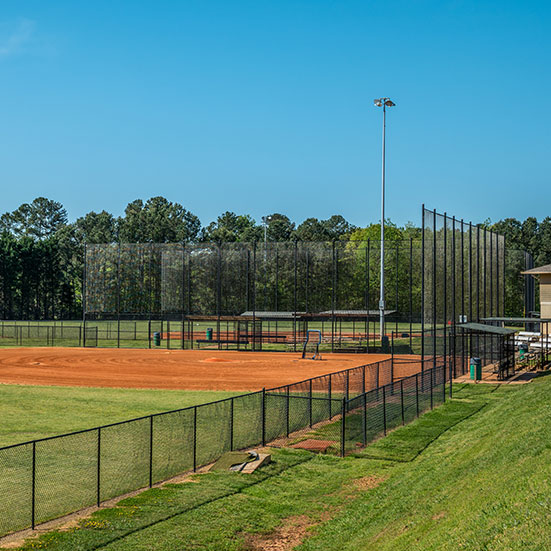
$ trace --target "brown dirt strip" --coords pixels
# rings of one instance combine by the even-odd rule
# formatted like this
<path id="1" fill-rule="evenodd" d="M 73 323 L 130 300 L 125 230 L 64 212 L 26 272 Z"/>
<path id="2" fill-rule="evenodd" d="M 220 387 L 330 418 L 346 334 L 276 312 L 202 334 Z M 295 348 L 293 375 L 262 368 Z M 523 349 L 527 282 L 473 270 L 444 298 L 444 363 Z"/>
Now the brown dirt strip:
<path id="1" fill-rule="evenodd" d="M 0 350 L 0 383 L 16 384 L 128 388 L 252 391 L 280 386 L 390 358 L 384 354 L 323 354 L 322 361 L 300 360 L 300 354 L 284 353 L 195 350 L 92 349 L 61 348 L 20 348 Z"/>

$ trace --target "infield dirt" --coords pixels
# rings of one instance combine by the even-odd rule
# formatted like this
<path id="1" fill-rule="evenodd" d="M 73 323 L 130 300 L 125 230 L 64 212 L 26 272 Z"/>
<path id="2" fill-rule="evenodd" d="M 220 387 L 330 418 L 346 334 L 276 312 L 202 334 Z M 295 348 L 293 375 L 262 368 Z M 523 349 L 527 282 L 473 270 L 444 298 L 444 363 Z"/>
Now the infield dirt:
<path id="1" fill-rule="evenodd" d="M 300 359 L 300 354 L 282 353 L 196 350 L 91 349 L 75 348 L 19 348 L 0 350 L 0 383 L 17 384 L 127 388 L 254 391 L 263 388 L 271 388 L 334 372 L 388 359 L 390 355 L 380 354 L 323 354 L 323 360 L 317 361 Z"/>

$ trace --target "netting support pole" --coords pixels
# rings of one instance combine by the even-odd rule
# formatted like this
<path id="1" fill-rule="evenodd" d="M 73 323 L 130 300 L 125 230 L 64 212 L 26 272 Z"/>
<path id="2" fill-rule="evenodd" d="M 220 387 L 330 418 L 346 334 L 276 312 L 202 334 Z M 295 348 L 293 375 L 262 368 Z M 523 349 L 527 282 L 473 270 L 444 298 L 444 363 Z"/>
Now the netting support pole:
<path id="1" fill-rule="evenodd" d="M 309 421 L 310 429 L 313 425 L 313 400 L 312 383 L 312 379 L 310 379 L 309 384 Z"/>
<path id="2" fill-rule="evenodd" d="M 433 407 L 433 389 L 434 383 L 433 385 L 434 367 L 430 372 L 430 408 L 432 411 Z"/>
<path id="3" fill-rule="evenodd" d="M 87 247 L 85 242 L 84 247 L 84 263 L 83 272 L 82 295 L 81 299 L 83 312 L 82 313 L 82 319 L 83 335 L 82 346 L 86 348 L 86 306 L 87 308 L 86 301 L 86 289 L 87 267 Z"/>
<path id="4" fill-rule="evenodd" d="M 416 416 L 419 417 L 419 380 L 418 373 L 415 374 L 416 390 Z"/>
<path id="5" fill-rule="evenodd" d="M 117 348 L 120 348 L 120 276 L 121 254 L 121 247 L 120 240 L 118 244 L 117 259 L 117 296 L 116 300 L 117 316 Z"/>
<path id="6" fill-rule="evenodd" d="M 404 401 L 404 395 L 403 380 L 400 380 L 400 384 L 401 404 L 401 408 L 402 424 L 405 425 L 405 420 Z"/>
<path id="7" fill-rule="evenodd" d="M 289 437 L 290 431 L 290 389 L 289 385 L 287 385 L 286 390 L 286 436 Z"/>
<path id="8" fill-rule="evenodd" d="M 233 404 L 234 400 L 233 397 L 230 401 L 230 451 L 232 452 L 234 447 L 233 444 L 233 426 L 234 422 L 233 417 Z"/>
<path id="9" fill-rule="evenodd" d="M 386 391 L 386 385 L 382 387 L 382 393 L 383 413 L 383 421 L 384 435 L 386 436 L 387 432 L 386 413 L 386 394 L 385 389 Z"/>
<path id="10" fill-rule="evenodd" d="M 436 275 L 437 271 L 437 235 L 436 237 L 437 229 L 437 219 L 436 208 L 433 211 L 433 239 L 432 262 L 432 268 L 433 272 L 432 281 L 432 293 L 433 321 L 432 325 L 433 335 L 432 334 L 433 346 L 432 354 L 433 360 L 433 369 L 436 365 L 437 343 L 437 302 L 436 298 L 437 292 L 437 279 Z"/>
<path id="11" fill-rule="evenodd" d="M 345 434 L 346 412 L 346 398 L 343 398 L 342 402 L 341 415 L 341 457 L 344 457 L 345 453 Z"/>
<path id="12" fill-rule="evenodd" d="M 101 427 L 98 428 L 97 443 L 98 441 L 97 450 L 97 463 L 96 484 L 96 499 L 97 505 L 99 508 L 101 501 Z"/>
<path id="13" fill-rule="evenodd" d="M 266 446 L 266 390 L 264 387 L 262 390 L 262 446 Z"/>
<path id="14" fill-rule="evenodd" d="M 31 502 L 31 526 L 34 531 L 35 528 L 35 521 L 36 499 L 36 441 L 33 441 L 32 448 L 32 479 Z"/>
<path id="15" fill-rule="evenodd" d="M 422 215 L 421 256 L 421 370 L 424 371 L 424 349 L 425 327 L 425 207 L 423 203 L 422 210 Z"/>

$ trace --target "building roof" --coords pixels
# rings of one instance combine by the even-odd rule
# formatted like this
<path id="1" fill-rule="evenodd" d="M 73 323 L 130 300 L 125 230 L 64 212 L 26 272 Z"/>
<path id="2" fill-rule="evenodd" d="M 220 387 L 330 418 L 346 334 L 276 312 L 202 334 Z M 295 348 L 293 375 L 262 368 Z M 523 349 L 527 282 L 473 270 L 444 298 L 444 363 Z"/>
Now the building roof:
<path id="1" fill-rule="evenodd" d="M 522 274 L 533 275 L 551 274 L 551 264 L 549 264 L 544 266 L 533 268 L 532 269 L 521 272 Z"/>
<path id="2" fill-rule="evenodd" d="M 495 322 L 519 324 L 532 323 L 538 323 L 542 322 L 544 323 L 551 322 L 551 318 L 527 317 L 489 317 L 487 318 L 482 318 L 481 322 L 482 321 L 487 322 Z"/>
<path id="3" fill-rule="evenodd" d="M 514 334 L 517 330 L 507 328 L 494 326 L 471 322 L 468 323 L 460 324 L 455 327 L 472 331 L 502 335 L 506 336 Z"/>

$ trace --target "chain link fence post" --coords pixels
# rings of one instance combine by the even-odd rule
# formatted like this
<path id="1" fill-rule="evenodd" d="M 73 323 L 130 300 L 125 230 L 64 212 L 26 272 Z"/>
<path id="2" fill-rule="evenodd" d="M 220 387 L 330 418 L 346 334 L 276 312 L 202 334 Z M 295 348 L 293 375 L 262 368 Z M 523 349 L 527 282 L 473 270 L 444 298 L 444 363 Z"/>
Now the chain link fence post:
<path id="1" fill-rule="evenodd" d="M 196 472 L 197 468 L 197 406 L 195 406 L 194 409 L 193 435 L 193 471 Z"/>
<path id="2" fill-rule="evenodd" d="M 262 390 L 262 446 L 266 446 L 266 414 L 265 416 L 266 410 L 266 390 L 264 387 Z"/>
<path id="3" fill-rule="evenodd" d="M 234 398 L 231 398 L 230 403 L 230 451 L 234 451 Z"/>
<path id="4" fill-rule="evenodd" d="M 383 419 L 384 435 L 386 436 L 387 432 L 386 411 L 386 385 L 382 387 L 382 393 L 383 413 Z"/>
<path id="5" fill-rule="evenodd" d="M 35 527 L 35 521 L 36 499 L 36 443 L 37 442 L 33 441 L 32 448 L 32 479 L 31 502 L 31 527 L 34 531 Z"/>
<path id="6" fill-rule="evenodd" d="M 345 453 L 345 438 L 346 410 L 346 398 L 342 398 L 341 419 L 341 457 L 344 457 Z"/>
<path id="7" fill-rule="evenodd" d="M 419 374 L 417 373 L 415 374 L 416 390 L 416 416 L 419 417 Z"/>
<path id="8" fill-rule="evenodd" d="M 150 418 L 149 451 L 149 487 L 152 488 L 153 476 L 153 415 L 151 415 Z"/>
<path id="9" fill-rule="evenodd" d="M 98 443 L 97 448 L 97 463 L 96 468 L 97 466 L 96 479 L 96 502 L 98 507 L 100 506 L 101 498 L 101 427 L 98 428 L 97 443 Z"/>
<path id="10" fill-rule="evenodd" d="M 404 402 L 404 395 L 403 380 L 400 380 L 400 384 L 401 404 L 401 409 L 402 425 L 405 425 L 405 421 Z"/>

